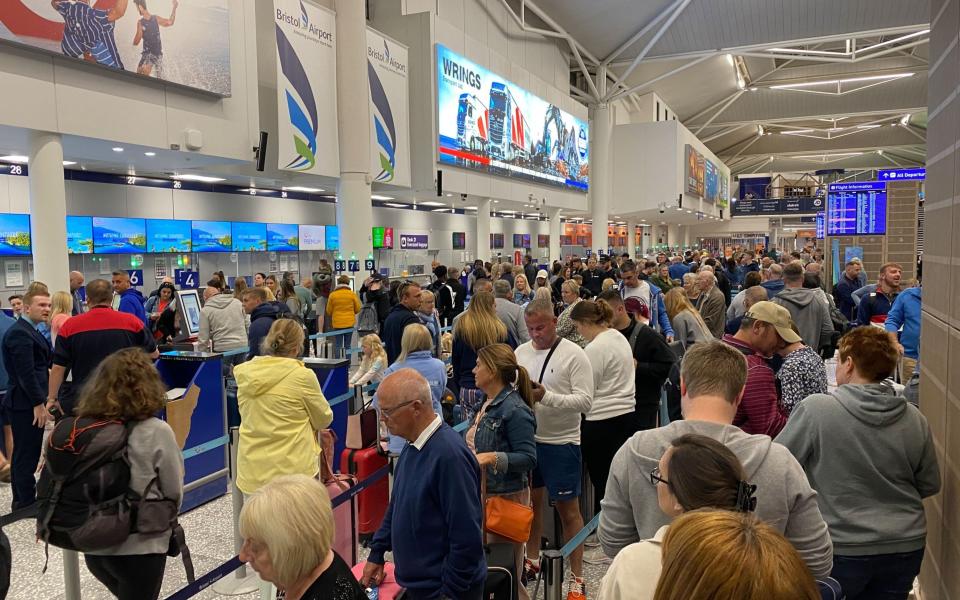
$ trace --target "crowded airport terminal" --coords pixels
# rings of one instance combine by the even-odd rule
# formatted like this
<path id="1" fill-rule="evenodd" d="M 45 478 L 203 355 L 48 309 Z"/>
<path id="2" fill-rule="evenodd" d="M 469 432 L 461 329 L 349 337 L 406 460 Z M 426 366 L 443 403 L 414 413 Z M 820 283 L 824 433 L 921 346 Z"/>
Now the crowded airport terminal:
<path id="1" fill-rule="evenodd" d="M 960 600 L 960 378 L 960 244 L 960 0 L 0 0 L 0 600 Z"/>

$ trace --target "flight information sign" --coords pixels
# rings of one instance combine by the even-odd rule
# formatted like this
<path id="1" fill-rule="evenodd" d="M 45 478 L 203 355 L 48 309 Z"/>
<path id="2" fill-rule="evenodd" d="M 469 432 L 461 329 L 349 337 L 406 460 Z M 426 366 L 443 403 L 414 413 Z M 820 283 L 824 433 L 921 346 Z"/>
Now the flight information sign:
<path id="1" fill-rule="evenodd" d="M 886 218 L 887 208 L 886 187 L 884 182 L 856 182 L 850 183 L 831 184 L 828 191 L 827 234 L 831 236 L 874 235 L 886 234 Z"/>

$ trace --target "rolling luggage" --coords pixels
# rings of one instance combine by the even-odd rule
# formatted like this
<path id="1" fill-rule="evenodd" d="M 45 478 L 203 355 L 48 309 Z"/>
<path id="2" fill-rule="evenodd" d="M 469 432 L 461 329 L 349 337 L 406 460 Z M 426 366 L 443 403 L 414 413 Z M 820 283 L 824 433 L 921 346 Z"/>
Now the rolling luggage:
<path id="1" fill-rule="evenodd" d="M 358 519 L 358 496 L 354 496 L 348 501 L 341 504 L 333 509 L 335 532 L 333 549 L 347 564 L 352 566 L 359 561 Z M 336 502 L 337 497 L 357 484 L 356 477 L 346 474 L 336 474 L 332 472 L 332 460 L 335 435 L 331 430 L 320 431 L 322 453 L 320 464 L 321 468 L 321 480 L 324 484 L 329 494 L 331 502 Z"/>
<path id="2" fill-rule="evenodd" d="M 389 477 L 384 477 L 358 494 L 358 532 L 360 540 L 365 541 L 371 538 L 380 526 L 386 511 L 389 500 Z M 340 469 L 341 473 L 348 473 L 360 481 L 365 479 L 388 463 L 388 458 L 380 453 L 376 447 L 371 447 L 358 450 L 344 449 L 341 455 Z"/>
<path id="3" fill-rule="evenodd" d="M 516 570 L 516 546 L 511 543 L 492 543 L 484 546 L 488 572 L 484 587 L 483 599 L 488 600 L 516 600 L 518 596 L 519 575 Z"/>

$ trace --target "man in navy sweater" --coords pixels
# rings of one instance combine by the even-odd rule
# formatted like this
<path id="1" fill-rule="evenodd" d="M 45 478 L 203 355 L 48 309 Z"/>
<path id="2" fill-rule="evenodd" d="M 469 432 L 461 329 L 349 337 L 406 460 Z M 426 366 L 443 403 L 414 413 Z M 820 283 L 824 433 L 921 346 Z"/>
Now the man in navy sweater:
<path id="1" fill-rule="evenodd" d="M 379 585 L 384 575 L 384 553 L 393 550 L 396 578 L 411 600 L 431 599 L 481 600 L 487 571 L 483 546 L 479 464 L 461 437 L 434 412 L 429 384 L 419 373 L 407 367 L 388 375 L 379 386 L 377 393 L 381 417 L 391 433 L 410 442 L 402 452 L 396 466 L 393 493 L 381 526 L 372 539 L 370 554 L 361 579 L 363 586 Z"/>

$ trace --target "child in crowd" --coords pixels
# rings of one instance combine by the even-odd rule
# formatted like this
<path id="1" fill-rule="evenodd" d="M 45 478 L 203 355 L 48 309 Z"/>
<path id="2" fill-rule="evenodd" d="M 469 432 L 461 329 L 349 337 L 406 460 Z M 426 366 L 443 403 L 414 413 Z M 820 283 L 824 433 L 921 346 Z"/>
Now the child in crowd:
<path id="1" fill-rule="evenodd" d="M 384 370 L 388 367 L 388 359 L 381 340 L 377 334 L 368 334 L 361 339 L 361 349 L 363 358 L 358 369 L 349 380 L 349 386 L 364 385 L 370 382 L 378 382 L 382 379 Z"/>

